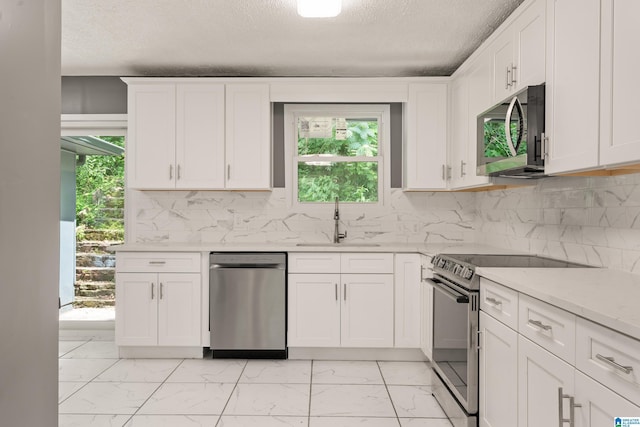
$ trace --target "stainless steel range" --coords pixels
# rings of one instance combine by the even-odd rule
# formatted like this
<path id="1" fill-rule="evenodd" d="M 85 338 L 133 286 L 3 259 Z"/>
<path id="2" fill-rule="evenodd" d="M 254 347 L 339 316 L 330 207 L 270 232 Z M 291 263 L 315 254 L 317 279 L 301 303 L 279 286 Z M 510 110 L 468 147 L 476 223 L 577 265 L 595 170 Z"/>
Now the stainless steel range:
<path id="1" fill-rule="evenodd" d="M 461 254 L 439 254 L 432 259 L 434 275 L 432 281 L 434 286 L 433 313 L 433 368 L 440 382 L 434 385 L 433 390 L 434 395 L 455 427 L 476 427 L 478 423 L 478 393 L 479 311 L 479 297 L 480 279 L 476 272 L 476 267 L 553 268 L 583 267 L 587 266 L 549 258 L 527 255 Z"/>

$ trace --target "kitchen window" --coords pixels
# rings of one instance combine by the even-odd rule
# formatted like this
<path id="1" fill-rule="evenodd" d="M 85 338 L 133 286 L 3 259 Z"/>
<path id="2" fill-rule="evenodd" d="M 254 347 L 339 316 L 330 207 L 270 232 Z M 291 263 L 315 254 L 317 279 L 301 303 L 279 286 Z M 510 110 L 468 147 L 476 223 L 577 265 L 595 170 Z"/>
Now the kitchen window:
<path id="1" fill-rule="evenodd" d="M 303 204 L 334 203 L 336 196 L 341 202 L 363 204 L 382 204 L 386 178 L 384 155 L 387 151 L 389 137 L 388 125 L 389 105 L 285 105 L 286 123 L 290 124 L 285 143 L 291 168 L 287 177 L 293 191 L 294 203 Z"/>

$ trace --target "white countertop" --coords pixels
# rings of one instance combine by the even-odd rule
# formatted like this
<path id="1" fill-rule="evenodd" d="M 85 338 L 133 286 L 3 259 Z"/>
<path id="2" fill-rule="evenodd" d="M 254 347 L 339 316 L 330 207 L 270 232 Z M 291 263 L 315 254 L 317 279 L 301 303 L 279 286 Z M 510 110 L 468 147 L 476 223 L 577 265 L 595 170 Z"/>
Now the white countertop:
<path id="1" fill-rule="evenodd" d="M 640 340 L 640 275 L 621 271 L 602 268 L 558 268 L 554 269 L 536 268 L 478 268 L 477 273 L 481 276 L 522 293 L 541 300 L 580 316 Z"/>
<path id="2" fill-rule="evenodd" d="M 298 243 L 253 243 L 199 243 L 195 244 L 181 243 L 139 243 L 110 246 L 109 251 L 156 252 L 277 252 L 380 252 L 405 253 L 420 253 L 431 256 L 441 253 L 493 253 L 502 254 L 517 253 L 513 250 L 472 243 L 436 243 L 432 244 L 412 243 L 376 242 L 380 246 L 370 246 L 370 242 L 363 242 L 363 245 L 358 245 L 358 242 L 346 242 L 338 244 L 319 243 L 316 247 L 309 243 L 304 243 L 305 246 L 298 246 Z"/>

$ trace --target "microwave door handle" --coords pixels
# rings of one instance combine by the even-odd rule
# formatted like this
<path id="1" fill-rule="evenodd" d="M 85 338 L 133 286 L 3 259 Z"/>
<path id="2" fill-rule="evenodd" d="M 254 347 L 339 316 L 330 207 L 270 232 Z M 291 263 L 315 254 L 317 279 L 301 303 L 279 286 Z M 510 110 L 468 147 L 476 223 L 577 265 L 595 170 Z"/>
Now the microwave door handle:
<path id="1" fill-rule="evenodd" d="M 511 118 L 513 111 L 514 107 L 516 107 L 516 103 L 519 103 L 517 96 L 514 96 L 510 103 L 506 113 L 504 126 L 505 128 L 505 136 L 508 147 L 512 157 L 514 157 L 517 155 L 517 151 L 514 145 L 511 135 Z M 518 104 L 517 110 L 522 111 Z"/>

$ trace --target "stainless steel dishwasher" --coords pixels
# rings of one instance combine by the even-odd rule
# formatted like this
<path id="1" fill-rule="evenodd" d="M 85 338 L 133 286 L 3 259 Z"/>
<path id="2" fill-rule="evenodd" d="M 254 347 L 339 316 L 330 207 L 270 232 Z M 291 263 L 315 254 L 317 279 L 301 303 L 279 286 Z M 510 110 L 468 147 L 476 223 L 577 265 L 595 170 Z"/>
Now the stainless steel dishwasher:
<path id="1" fill-rule="evenodd" d="M 283 359 L 287 358 L 286 337 L 286 275 L 287 255 L 283 253 L 210 253 L 210 321 L 211 347 L 214 358 L 266 358 Z"/>

